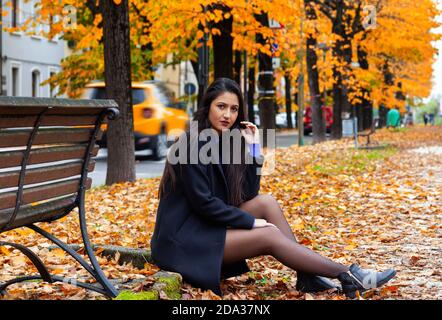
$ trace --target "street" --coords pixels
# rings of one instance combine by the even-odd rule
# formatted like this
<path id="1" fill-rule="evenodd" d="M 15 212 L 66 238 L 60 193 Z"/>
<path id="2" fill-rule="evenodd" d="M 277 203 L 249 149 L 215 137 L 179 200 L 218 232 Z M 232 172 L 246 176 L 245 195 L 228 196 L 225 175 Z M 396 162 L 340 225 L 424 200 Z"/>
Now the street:
<path id="1" fill-rule="evenodd" d="M 150 150 L 136 151 L 136 178 L 152 178 L 161 176 L 163 172 L 165 163 L 165 159 L 158 161 L 153 161 L 150 155 Z M 105 184 L 107 167 L 107 149 L 100 149 L 99 153 L 96 158 L 97 163 L 94 171 L 88 175 L 92 178 L 92 186 L 95 187 Z M 277 133 L 276 140 L 277 148 L 285 148 L 298 143 L 298 135 L 294 133 Z M 305 144 L 310 144 L 312 140 L 312 136 L 308 136 L 304 138 Z"/>

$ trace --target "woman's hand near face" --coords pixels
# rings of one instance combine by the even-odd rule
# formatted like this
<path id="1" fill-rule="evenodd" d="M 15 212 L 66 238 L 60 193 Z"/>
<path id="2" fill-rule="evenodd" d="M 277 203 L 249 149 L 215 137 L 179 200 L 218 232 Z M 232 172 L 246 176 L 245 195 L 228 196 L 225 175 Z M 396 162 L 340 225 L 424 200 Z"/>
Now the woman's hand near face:
<path id="1" fill-rule="evenodd" d="M 245 139 L 248 144 L 259 144 L 260 140 L 259 131 L 255 124 L 252 123 L 247 121 L 242 121 L 241 124 L 247 127 L 244 129 L 240 129 L 240 131 L 242 135 Z"/>
<path id="2" fill-rule="evenodd" d="M 274 224 L 268 222 L 264 219 L 255 219 L 255 221 L 253 227 L 254 228 L 261 228 L 271 226 L 277 228 Z"/>

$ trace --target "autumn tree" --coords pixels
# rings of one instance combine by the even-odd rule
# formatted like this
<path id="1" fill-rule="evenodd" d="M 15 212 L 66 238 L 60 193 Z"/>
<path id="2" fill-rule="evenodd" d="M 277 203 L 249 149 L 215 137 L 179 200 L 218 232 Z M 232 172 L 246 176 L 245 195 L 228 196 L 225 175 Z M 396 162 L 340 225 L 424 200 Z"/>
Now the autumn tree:
<path id="1" fill-rule="evenodd" d="M 275 96 L 269 93 L 280 84 L 279 80 L 284 76 L 291 88 L 296 97 L 300 91 L 296 83 L 301 77 L 299 54 L 301 48 L 305 48 L 308 82 L 304 85 L 313 109 L 315 139 L 322 139 L 323 129 L 319 128 L 321 104 L 320 96 L 333 90 L 334 123 L 333 136 L 337 138 L 342 135 L 341 112 L 356 112 L 363 129 L 371 123 L 371 110 L 380 106 L 405 108 L 405 104 L 427 95 L 431 86 L 431 65 L 436 52 L 430 43 L 440 37 L 430 31 L 438 26 L 434 19 L 440 14 L 433 1 L 389 0 L 295 0 L 291 1 L 281 0 L 197 0 L 193 1 L 181 0 L 153 1 L 129 0 L 130 39 L 132 80 L 142 80 L 152 76 L 152 66 L 160 64 L 174 64 L 183 61 L 191 61 L 194 71 L 198 71 L 198 52 L 202 38 L 206 35 L 213 57 L 210 78 L 225 75 L 240 80 L 241 61 L 239 52 L 245 52 L 250 60 L 258 59 L 256 65 L 249 64 L 248 76 L 249 86 L 249 115 L 253 114 L 253 81 L 257 82 L 259 91 L 268 92 L 259 98 L 261 120 L 265 128 L 274 128 Z M 37 15 L 40 22 L 52 23 L 45 35 L 50 38 L 60 34 L 73 46 L 73 53 L 62 62 L 62 71 L 51 79 L 51 83 L 72 97 L 78 97 L 85 84 L 91 80 L 104 77 L 103 19 L 95 1 L 64 0 L 60 1 L 41 0 L 37 6 Z M 78 20 L 76 28 L 64 28 L 63 19 L 50 19 L 63 14 L 63 10 L 68 3 L 76 8 Z M 366 22 L 373 10 L 368 8 L 374 8 L 376 19 L 375 28 L 365 28 Z M 282 56 L 284 61 L 281 68 L 271 69 L 271 58 Z M 276 21 L 284 26 L 273 30 L 267 22 Z M 299 29 L 303 15 L 306 21 L 303 35 Z M 321 46 L 331 49 L 320 58 Z M 385 81 L 391 75 L 392 81 Z"/>
<path id="2" fill-rule="evenodd" d="M 377 15 L 376 27 L 365 36 L 358 40 L 359 45 L 366 54 L 365 59 L 369 67 L 361 70 L 355 75 L 359 83 L 365 83 L 364 87 L 369 88 L 371 101 L 378 107 L 383 105 L 387 108 L 399 108 L 401 112 L 405 111 L 406 99 L 410 104 L 416 98 L 428 96 L 431 90 L 432 67 L 436 51 L 431 42 L 439 40 L 441 35 L 432 31 L 441 25 L 435 20 L 440 13 L 433 1 L 427 0 L 418 2 L 409 0 L 399 1 L 383 0 Z"/>
<path id="3" fill-rule="evenodd" d="M 120 108 L 120 118 L 116 121 L 110 123 L 107 131 L 108 161 L 106 183 L 108 185 L 118 182 L 131 181 L 135 181 L 135 166 L 133 124 L 132 93 L 131 77 L 129 15 L 129 5 L 128 0 L 100 0 L 100 7 L 103 17 L 104 54 L 105 72 L 106 94 L 107 98 L 115 100 L 118 104 Z"/>
<path id="4" fill-rule="evenodd" d="M 316 51 L 318 46 L 317 35 L 317 31 L 315 28 L 315 24 L 317 21 L 317 13 L 313 1 L 309 0 L 305 0 L 305 8 L 307 20 L 312 24 L 307 32 L 306 49 L 306 60 L 307 68 L 310 99 L 310 105 L 312 112 L 312 119 L 313 143 L 324 141 L 325 139 L 325 121 L 322 109 L 321 97 L 319 83 L 318 58 Z"/>
<path id="5" fill-rule="evenodd" d="M 214 78 L 226 77 L 232 79 L 233 79 L 233 44 L 232 29 L 233 19 L 230 13 L 231 9 L 226 6 L 217 3 L 210 7 L 213 13 L 220 16 L 220 20 L 213 25 L 212 33 L 213 41 L 214 69 Z"/>

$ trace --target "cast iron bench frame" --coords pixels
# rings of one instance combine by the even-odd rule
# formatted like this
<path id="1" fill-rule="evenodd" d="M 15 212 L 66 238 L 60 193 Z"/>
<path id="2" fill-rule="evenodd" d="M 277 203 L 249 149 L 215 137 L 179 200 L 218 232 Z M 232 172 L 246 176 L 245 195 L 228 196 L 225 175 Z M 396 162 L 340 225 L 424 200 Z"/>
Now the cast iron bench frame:
<path id="1" fill-rule="evenodd" d="M 107 121 L 115 119 L 119 114 L 118 106 L 113 100 L 84 100 L 37 98 L 0 97 L 0 168 L 21 167 L 12 171 L 0 171 L 0 189 L 17 188 L 16 191 L 0 193 L 0 233 L 22 227 L 26 227 L 40 234 L 54 243 L 75 259 L 98 282 L 95 284 L 87 283 L 52 275 L 38 256 L 28 248 L 19 244 L 0 241 L 0 246 L 10 246 L 19 250 L 28 257 L 37 269 L 40 275 L 23 276 L 4 282 L 0 282 L 0 294 L 6 294 L 6 288 L 12 284 L 32 280 L 39 279 L 52 283 L 57 281 L 70 283 L 80 287 L 98 292 L 109 297 L 118 296 L 118 291 L 105 276 L 96 258 L 87 233 L 85 210 L 85 192 L 91 185 L 91 178 L 87 178 L 88 172 L 93 171 L 95 163 L 90 159 L 97 154 L 99 147 L 95 144 L 101 133 L 100 127 Z M 85 250 L 91 264 L 66 244 L 34 223 L 55 221 L 69 214 L 74 208 L 78 208 L 80 228 Z M 37 168 L 27 169 L 28 164 L 40 164 Z M 24 188 L 25 185 L 40 183 L 37 187 Z M 73 176 L 80 176 L 79 178 L 61 181 Z M 53 165 L 59 161 L 64 161 L 65 163 Z"/>

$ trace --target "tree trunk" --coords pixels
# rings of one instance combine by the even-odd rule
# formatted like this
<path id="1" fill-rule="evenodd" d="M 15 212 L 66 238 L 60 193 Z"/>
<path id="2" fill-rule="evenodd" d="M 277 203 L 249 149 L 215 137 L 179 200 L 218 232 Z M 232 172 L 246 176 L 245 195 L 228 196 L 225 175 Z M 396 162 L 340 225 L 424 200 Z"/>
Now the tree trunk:
<path id="1" fill-rule="evenodd" d="M 343 72 L 336 65 L 333 69 L 333 74 L 335 81 L 333 88 L 334 101 L 333 108 L 333 115 L 332 138 L 339 139 L 342 137 L 342 113 L 351 113 L 351 108 L 349 103 L 347 87 L 344 82 Z M 335 43 L 333 47 L 333 56 L 337 58 L 339 62 L 341 60 L 346 68 L 350 65 L 352 57 L 351 40 L 347 35 L 344 20 L 344 4 L 341 0 L 336 3 L 336 16 L 333 22 L 332 32 L 340 37 Z"/>
<path id="2" fill-rule="evenodd" d="M 285 78 L 285 103 L 286 107 L 287 123 L 287 128 L 291 129 L 293 128 L 292 113 L 292 108 L 291 89 L 291 79 L 290 75 L 287 71 L 284 76 Z"/>
<path id="3" fill-rule="evenodd" d="M 241 85 L 241 72 L 242 62 L 241 55 L 242 55 L 241 51 L 235 50 L 234 56 L 235 54 L 234 71 L 234 79 L 237 83 Z"/>
<path id="4" fill-rule="evenodd" d="M 372 102 L 364 96 L 369 95 L 369 91 L 364 87 L 362 90 L 362 102 L 356 107 L 358 108 L 359 130 L 366 130 L 370 129 L 373 119 L 373 109 Z M 368 70 L 369 66 L 367 57 L 367 53 L 362 47 L 358 46 L 357 50 L 358 60 L 360 67 L 364 70 Z"/>
<path id="5" fill-rule="evenodd" d="M 378 124 L 379 128 L 385 127 L 387 123 L 387 114 L 390 109 L 386 107 L 383 104 L 379 106 L 379 120 Z"/>
<path id="6" fill-rule="evenodd" d="M 298 125 L 298 123 L 300 119 L 304 120 L 304 115 L 300 115 L 299 112 L 299 107 L 298 103 L 299 95 L 299 90 L 298 90 L 296 91 L 295 91 L 293 99 L 294 102 L 297 106 L 298 110 L 297 114 L 298 120 L 297 118 L 296 128 Z M 299 82 L 299 74 L 295 82 L 297 85 Z"/>
<path id="7" fill-rule="evenodd" d="M 392 86 L 394 83 L 394 76 L 390 69 L 388 61 L 389 60 L 385 60 L 383 67 L 383 70 L 384 82 L 386 86 Z M 387 114 L 390 109 L 382 103 L 379 108 L 379 127 L 381 128 L 386 126 L 387 120 Z"/>
<path id="8" fill-rule="evenodd" d="M 259 103 L 258 105 L 260 113 L 260 120 L 264 135 L 263 143 L 265 148 L 267 145 L 267 131 L 270 129 L 275 130 L 275 94 L 273 84 L 274 80 L 273 73 L 272 57 L 260 52 L 258 53 L 259 73 L 258 81 L 259 95 Z M 256 16 L 258 22 L 265 27 L 269 27 L 269 21 L 267 13 L 263 13 Z M 257 34 L 256 39 L 258 44 L 259 43 L 263 45 L 267 42 L 261 34 Z"/>
<path id="9" fill-rule="evenodd" d="M 255 67 L 253 66 L 248 69 L 248 82 L 249 82 L 247 95 L 248 113 L 249 121 L 256 124 L 255 121 L 254 99 L 256 82 L 255 77 Z"/>
<path id="10" fill-rule="evenodd" d="M 317 64 L 318 58 L 316 53 L 317 39 L 310 32 L 307 37 L 306 48 L 306 59 L 308 80 L 310 95 L 310 105 L 312 112 L 312 121 L 313 143 L 321 142 L 325 140 L 325 120 L 322 109 L 322 105 L 320 96 L 319 79 Z M 314 8 L 309 0 L 305 0 L 306 11 L 306 15 L 309 20 L 316 20 L 317 16 Z"/>
<path id="11" fill-rule="evenodd" d="M 212 36 L 213 42 L 214 66 L 214 78 L 216 79 L 222 77 L 233 79 L 233 50 L 232 25 L 233 19 L 231 15 L 228 19 L 224 19 L 217 23 L 212 26 L 218 29 L 221 31 L 221 35 L 216 35 Z M 226 13 L 230 12 L 230 8 L 220 5 L 214 5 L 212 9 L 219 9 Z"/>
<path id="12" fill-rule="evenodd" d="M 120 112 L 120 116 L 118 120 L 110 122 L 107 131 L 108 161 L 106 183 L 108 185 L 119 182 L 131 181 L 135 181 L 135 166 L 132 101 L 131 86 L 130 39 L 128 4 L 128 0 L 123 0 L 118 6 L 112 1 L 102 0 L 100 4 L 103 16 L 104 57 L 105 67 L 105 72 L 106 94 L 109 99 L 114 99 L 119 106 Z"/>

